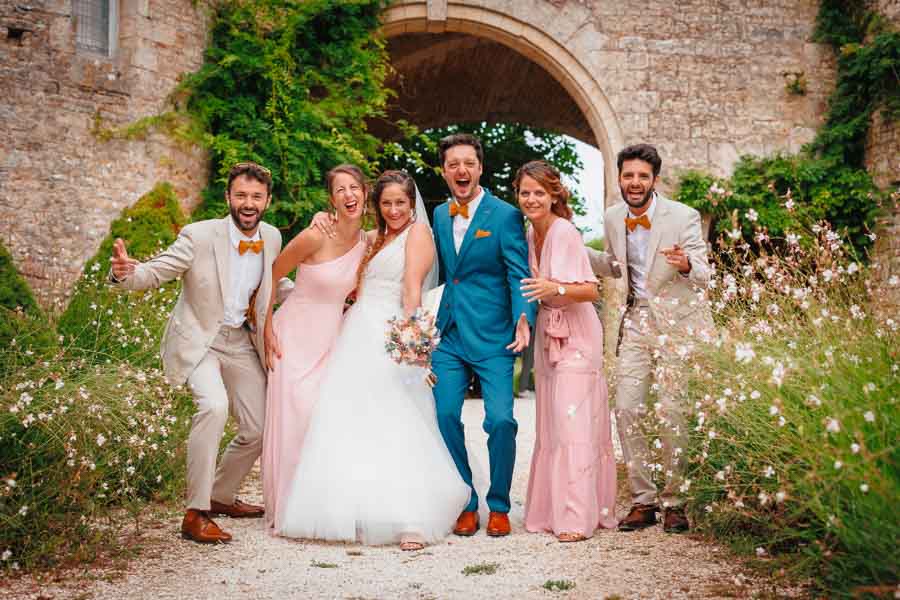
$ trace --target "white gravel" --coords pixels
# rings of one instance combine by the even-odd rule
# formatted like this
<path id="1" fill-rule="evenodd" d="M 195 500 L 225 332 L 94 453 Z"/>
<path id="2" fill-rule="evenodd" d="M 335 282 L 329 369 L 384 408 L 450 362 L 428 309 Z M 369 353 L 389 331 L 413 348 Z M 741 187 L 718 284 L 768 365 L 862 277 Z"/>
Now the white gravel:
<path id="1" fill-rule="evenodd" d="M 518 452 L 513 490 L 512 536 L 497 539 L 486 536 L 483 528 L 472 538 L 449 537 L 445 542 L 415 553 L 404 553 L 397 548 L 294 541 L 267 536 L 261 520 L 218 520 L 235 538 L 229 545 L 205 546 L 182 540 L 179 535 L 180 515 L 166 519 L 159 528 L 144 535 L 146 549 L 121 572 L 98 569 L 84 573 L 57 574 L 49 584 L 28 577 L 0 585 L 0 598 L 68 598 L 121 600 L 140 599 L 232 599 L 331 598 L 354 599 L 397 598 L 617 598 L 693 598 L 750 597 L 762 593 L 784 597 L 799 593 L 753 576 L 726 550 L 691 536 L 664 534 L 660 526 L 634 533 L 600 530 L 587 542 L 560 545 L 552 535 L 526 533 L 521 524 L 534 431 L 534 399 L 518 399 L 515 412 L 519 421 Z M 466 401 L 463 415 L 470 444 L 482 452 L 481 463 L 487 465 L 481 401 Z M 241 497 L 249 501 L 261 501 L 257 473 L 247 481 Z M 498 566 L 493 574 L 463 574 L 465 567 L 494 562 Z M 566 580 L 575 584 L 569 591 L 548 591 L 542 586 L 550 580 Z M 620 494 L 620 516 L 627 508 L 627 492 Z"/>

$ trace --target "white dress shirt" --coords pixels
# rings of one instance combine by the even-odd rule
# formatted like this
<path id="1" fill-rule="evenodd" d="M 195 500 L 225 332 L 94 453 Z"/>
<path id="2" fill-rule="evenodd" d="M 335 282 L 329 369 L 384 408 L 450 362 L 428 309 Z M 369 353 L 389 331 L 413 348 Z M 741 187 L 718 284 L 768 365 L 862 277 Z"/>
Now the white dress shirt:
<path id="1" fill-rule="evenodd" d="M 625 229 L 627 242 L 626 246 L 629 281 L 631 293 L 636 299 L 649 300 L 649 296 L 646 287 L 646 281 L 651 259 L 647 254 L 651 231 L 639 225 L 632 232 Z M 656 203 L 656 196 L 655 191 L 645 214 L 652 224 Z M 636 217 L 629 207 L 628 215 L 632 218 Z"/>
<path id="2" fill-rule="evenodd" d="M 471 222 L 485 193 L 483 188 L 480 188 L 480 192 L 475 198 L 468 202 L 468 218 L 464 217 L 459 213 L 453 218 L 453 233 L 455 250 L 458 253 L 466 233 Z M 457 202 L 454 197 L 453 202 Z"/>
<path id="3" fill-rule="evenodd" d="M 225 294 L 224 324 L 236 328 L 242 326 L 245 320 L 250 298 L 260 284 L 263 272 L 263 251 L 257 254 L 248 249 L 242 256 L 238 252 L 239 241 L 259 241 L 261 237 L 258 228 L 253 237 L 247 237 L 237 228 L 232 219 L 229 219 L 230 259 L 228 288 Z"/>

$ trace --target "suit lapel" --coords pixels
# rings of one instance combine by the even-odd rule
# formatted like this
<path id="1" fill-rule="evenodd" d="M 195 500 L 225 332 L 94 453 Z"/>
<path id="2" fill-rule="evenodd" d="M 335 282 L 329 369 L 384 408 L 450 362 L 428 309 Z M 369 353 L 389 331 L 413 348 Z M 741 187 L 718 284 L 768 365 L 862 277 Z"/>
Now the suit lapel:
<path id="1" fill-rule="evenodd" d="M 215 259 L 219 280 L 222 297 L 222 306 L 224 307 L 226 303 L 227 291 L 229 283 L 230 243 L 228 230 L 230 217 L 225 217 L 217 229 L 214 244 Z"/>
<path id="2" fill-rule="evenodd" d="M 482 225 L 486 223 L 494 208 L 494 202 L 498 201 L 486 190 L 475 214 L 472 218 L 464 237 L 457 257 L 457 261 L 461 261 L 471 245 L 476 233 Z"/>
<path id="3" fill-rule="evenodd" d="M 662 231 L 666 224 L 669 208 L 666 200 L 657 193 L 656 200 L 658 204 L 651 225 L 649 242 L 647 248 L 646 267 L 646 271 L 649 275 L 657 255 L 657 252 L 660 242 Z"/>
<path id="4" fill-rule="evenodd" d="M 449 216 L 449 201 L 437 207 L 435 215 L 435 220 L 437 228 L 435 234 L 441 238 L 442 257 L 438 257 L 444 261 L 444 269 L 445 277 L 450 278 L 455 271 L 457 255 L 455 249 L 452 231 L 452 220 Z"/>

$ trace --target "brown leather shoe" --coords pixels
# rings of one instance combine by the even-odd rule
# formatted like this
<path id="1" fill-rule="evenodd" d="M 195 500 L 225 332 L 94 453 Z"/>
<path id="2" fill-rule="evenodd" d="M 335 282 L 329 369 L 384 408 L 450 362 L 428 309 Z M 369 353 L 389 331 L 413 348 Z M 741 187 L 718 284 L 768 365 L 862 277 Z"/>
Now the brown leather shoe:
<path id="1" fill-rule="evenodd" d="M 479 528 L 479 519 L 477 511 L 463 511 L 458 518 L 455 526 L 453 530 L 453 534 L 460 536 L 471 536 L 475 534 Z"/>
<path id="2" fill-rule="evenodd" d="M 684 512 L 683 508 L 677 507 L 679 508 L 666 508 L 664 512 L 664 521 L 663 528 L 666 533 L 681 533 L 689 530 L 689 523 Z"/>
<path id="3" fill-rule="evenodd" d="M 232 505 L 226 505 L 213 500 L 210 503 L 211 507 L 209 513 L 213 515 L 221 515 L 233 518 L 259 518 L 264 516 L 264 507 L 245 503 L 236 498 Z"/>
<path id="4" fill-rule="evenodd" d="M 507 512 L 503 513 L 491 511 L 489 514 L 489 519 L 486 531 L 487 535 L 494 537 L 506 536 L 510 534 L 511 528 Z"/>
<path id="5" fill-rule="evenodd" d="M 619 522 L 618 529 L 621 531 L 633 531 L 656 525 L 656 515 L 659 510 L 658 506 L 654 504 L 636 504 L 632 505 L 629 514 Z"/>
<path id="6" fill-rule="evenodd" d="M 206 512 L 193 509 L 189 509 L 186 513 L 182 522 L 181 531 L 183 537 L 199 543 L 226 543 L 231 541 L 232 536 L 219 528 L 215 522 L 211 520 Z"/>

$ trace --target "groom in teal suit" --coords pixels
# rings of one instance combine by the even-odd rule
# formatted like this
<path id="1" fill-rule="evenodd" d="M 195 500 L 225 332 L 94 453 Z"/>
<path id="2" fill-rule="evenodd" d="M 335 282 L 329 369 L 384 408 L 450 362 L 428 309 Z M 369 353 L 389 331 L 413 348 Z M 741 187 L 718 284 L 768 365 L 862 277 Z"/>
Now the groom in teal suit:
<path id="1" fill-rule="evenodd" d="M 453 198 L 435 209 L 433 223 L 441 279 L 445 284 L 437 319 L 442 338 L 432 357 L 432 369 L 437 377 L 434 393 L 438 425 L 462 478 L 472 489 L 470 500 L 458 519 L 454 531 L 457 535 L 473 535 L 478 529 L 478 497 L 473 485 L 461 418 L 464 397 L 473 373 L 479 377 L 484 400 L 485 416 L 483 427 L 488 436 L 491 481 L 487 497 L 490 514 L 487 530 L 489 536 L 509 535 L 510 489 L 515 458 L 515 440 L 517 425 L 513 415 L 513 367 L 516 354 L 528 345 L 536 310 L 521 294 L 521 279 L 530 276 L 522 216 L 519 210 L 497 198 L 479 185 L 483 162 L 483 150 L 479 138 L 468 134 L 453 134 L 441 140 L 439 148 L 442 171 Z"/>

